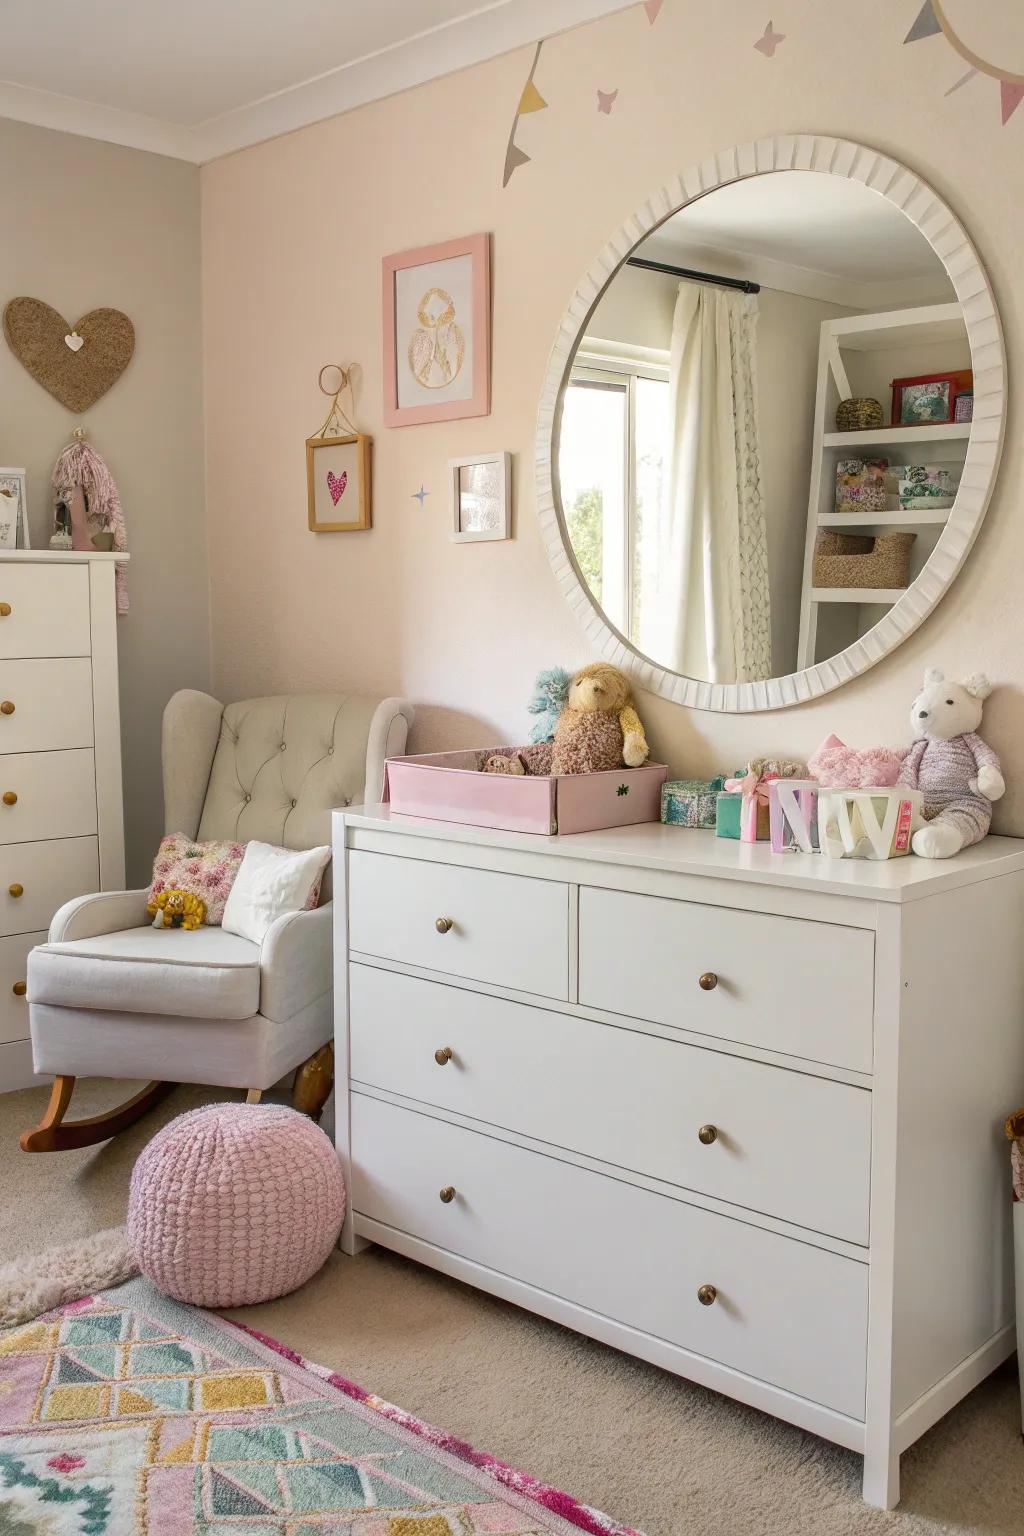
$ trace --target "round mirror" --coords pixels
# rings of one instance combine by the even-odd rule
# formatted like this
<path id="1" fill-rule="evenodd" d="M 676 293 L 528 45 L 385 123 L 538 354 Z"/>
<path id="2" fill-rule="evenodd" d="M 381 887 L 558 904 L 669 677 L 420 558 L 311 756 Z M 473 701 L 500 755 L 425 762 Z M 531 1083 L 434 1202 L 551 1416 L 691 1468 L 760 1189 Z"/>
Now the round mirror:
<path id="1" fill-rule="evenodd" d="M 636 215 L 602 255 L 576 292 L 552 355 L 540 416 L 538 470 L 542 525 L 559 581 L 595 643 L 655 692 L 701 708 L 740 710 L 781 707 L 831 690 L 880 659 L 921 622 L 956 574 L 984 516 L 996 470 L 1004 420 L 1004 361 L 998 320 L 987 279 L 965 234 L 942 201 L 906 169 L 864 147 L 802 136 L 761 141 L 689 172 Z"/>

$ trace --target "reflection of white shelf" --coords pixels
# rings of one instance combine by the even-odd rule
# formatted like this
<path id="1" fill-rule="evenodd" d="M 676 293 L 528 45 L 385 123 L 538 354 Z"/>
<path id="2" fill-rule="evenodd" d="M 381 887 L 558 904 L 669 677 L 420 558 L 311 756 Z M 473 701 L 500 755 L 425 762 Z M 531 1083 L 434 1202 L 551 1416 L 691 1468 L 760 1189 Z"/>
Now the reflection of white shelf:
<path id="1" fill-rule="evenodd" d="M 889 427 L 844 432 L 834 431 L 823 434 L 822 443 L 825 448 L 859 447 L 866 446 L 882 448 L 890 444 L 915 445 L 938 441 L 969 440 L 972 422 L 952 422 L 933 425 Z"/>
<path id="2" fill-rule="evenodd" d="M 906 347 L 922 342 L 930 344 L 966 339 L 966 326 L 959 302 L 955 302 L 870 314 L 857 314 L 826 322 L 830 332 L 842 348 L 856 351 L 889 350 Z"/>
<path id="3" fill-rule="evenodd" d="M 936 513 L 923 510 L 900 510 L 855 514 L 819 514 L 818 527 L 869 534 L 876 530 L 887 529 L 893 531 L 913 531 L 919 528 L 944 526 L 950 514 L 950 508 Z"/>
<path id="4" fill-rule="evenodd" d="M 811 588 L 810 597 L 813 602 L 824 603 L 885 604 L 892 605 L 904 595 L 906 588 L 888 589 L 854 588 Z"/>

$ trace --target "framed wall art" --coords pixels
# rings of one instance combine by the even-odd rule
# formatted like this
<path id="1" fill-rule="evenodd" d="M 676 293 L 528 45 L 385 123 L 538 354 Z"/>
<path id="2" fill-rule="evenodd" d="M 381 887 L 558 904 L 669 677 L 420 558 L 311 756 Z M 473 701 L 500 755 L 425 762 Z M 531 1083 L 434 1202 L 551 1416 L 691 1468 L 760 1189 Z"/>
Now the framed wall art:
<path id="1" fill-rule="evenodd" d="M 371 437 L 360 433 L 342 436 L 313 437 L 306 440 L 308 503 L 308 527 L 313 533 L 368 530 L 372 524 L 371 499 Z"/>
<path id="2" fill-rule="evenodd" d="M 955 420 L 956 401 L 963 388 L 972 388 L 972 376 L 969 369 L 957 372 L 893 379 L 891 425 L 896 426 L 923 426 L 949 423 Z"/>
<path id="3" fill-rule="evenodd" d="M 0 549 L 30 548 L 30 542 L 27 517 L 26 472 L 23 468 L 0 468 Z"/>
<path id="4" fill-rule="evenodd" d="M 511 538 L 511 455 L 507 452 L 474 455 L 449 461 L 454 542 L 505 540 Z"/>
<path id="5" fill-rule="evenodd" d="M 490 410 L 490 236 L 484 233 L 386 256 L 382 263 L 384 422 L 390 427 L 488 415 Z"/>

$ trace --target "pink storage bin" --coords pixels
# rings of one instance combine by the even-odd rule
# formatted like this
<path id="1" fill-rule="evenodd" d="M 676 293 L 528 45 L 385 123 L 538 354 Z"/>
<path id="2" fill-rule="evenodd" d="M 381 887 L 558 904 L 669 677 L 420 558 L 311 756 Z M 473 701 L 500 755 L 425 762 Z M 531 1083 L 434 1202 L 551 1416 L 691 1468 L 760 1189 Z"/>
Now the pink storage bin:
<path id="1" fill-rule="evenodd" d="M 516 776 L 488 774 L 476 770 L 481 757 L 499 748 L 406 756 L 386 760 L 383 801 L 390 802 L 392 812 L 503 830 L 543 834 L 567 834 L 660 820 L 660 789 L 668 774 L 667 765 L 655 764 L 580 775 Z"/>

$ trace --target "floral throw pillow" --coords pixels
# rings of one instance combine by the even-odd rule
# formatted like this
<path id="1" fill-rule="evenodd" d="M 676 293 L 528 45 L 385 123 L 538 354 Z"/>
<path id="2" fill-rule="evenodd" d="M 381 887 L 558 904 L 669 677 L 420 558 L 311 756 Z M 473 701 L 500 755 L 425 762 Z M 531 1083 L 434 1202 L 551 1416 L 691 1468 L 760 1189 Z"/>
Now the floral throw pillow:
<path id="1" fill-rule="evenodd" d="M 179 889 L 193 893 L 205 901 L 207 909 L 206 923 L 210 925 L 221 925 L 226 902 L 239 870 L 246 848 L 246 843 L 225 841 L 196 841 L 176 832 L 162 838 L 154 864 L 149 900 L 165 889 Z"/>

